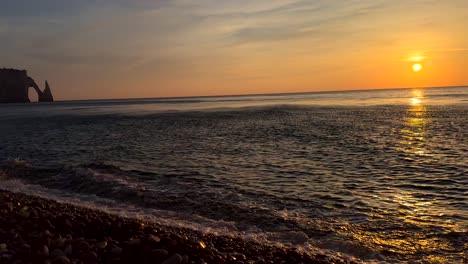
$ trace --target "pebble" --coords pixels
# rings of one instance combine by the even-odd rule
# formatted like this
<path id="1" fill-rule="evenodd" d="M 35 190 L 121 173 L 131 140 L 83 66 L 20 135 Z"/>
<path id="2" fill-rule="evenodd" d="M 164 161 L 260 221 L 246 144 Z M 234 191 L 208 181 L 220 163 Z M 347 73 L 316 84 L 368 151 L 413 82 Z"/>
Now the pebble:
<path id="1" fill-rule="evenodd" d="M 65 248 L 64 253 L 68 256 L 72 255 L 73 252 L 72 245 L 69 245 Z"/>
<path id="2" fill-rule="evenodd" d="M 23 210 L 19 210 L 19 212 L 18 212 L 20 216 L 25 217 L 23 218 L 28 218 L 30 214 L 28 211 Z"/>
<path id="3" fill-rule="evenodd" d="M 52 243 L 53 247 L 62 249 L 62 247 L 63 249 L 66 241 L 66 239 L 64 238 L 59 238 L 55 239 Z"/>
<path id="4" fill-rule="evenodd" d="M 122 248 L 118 247 L 115 247 L 111 249 L 111 254 L 116 256 L 122 254 L 123 251 Z"/>
<path id="5" fill-rule="evenodd" d="M 60 256 L 55 258 L 54 258 L 52 262 L 50 263 L 53 264 L 69 264 L 71 263 L 69 259 L 65 256 Z"/>
<path id="6" fill-rule="evenodd" d="M 32 247 L 28 244 L 23 244 L 21 247 L 21 249 L 26 250 L 24 251 L 29 251 L 31 248 Z"/>
<path id="7" fill-rule="evenodd" d="M 155 244 L 160 242 L 162 240 L 158 237 L 153 235 L 149 235 L 147 239 L 147 241 L 151 244 Z"/>
<path id="8" fill-rule="evenodd" d="M 71 229 L 73 226 L 72 222 L 68 219 L 65 219 L 63 224 L 65 224 L 63 225 L 69 229 Z"/>
<path id="9" fill-rule="evenodd" d="M 45 245 L 44 245 L 40 247 L 37 253 L 38 255 L 39 256 L 44 257 L 48 257 L 49 255 L 49 248 Z"/>
<path id="10" fill-rule="evenodd" d="M 156 250 L 152 250 L 152 252 L 151 252 L 153 257 L 157 259 L 165 259 L 168 255 L 169 254 L 167 250 L 163 249 L 154 249 Z"/>
<path id="11" fill-rule="evenodd" d="M 181 264 L 183 260 L 182 256 L 181 255 L 176 253 L 176 254 L 173 255 L 168 259 L 161 264 Z"/>
<path id="12" fill-rule="evenodd" d="M 169 246 L 174 247 L 176 247 L 178 245 L 178 241 L 176 240 L 171 240 L 169 244 Z"/>
<path id="13" fill-rule="evenodd" d="M 88 242 L 87 242 L 83 240 L 81 241 L 77 244 L 77 247 L 79 250 L 86 251 L 89 249 L 89 245 Z"/>
<path id="14" fill-rule="evenodd" d="M 136 246 L 140 245 L 141 241 L 140 239 L 133 239 L 129 241 L 128 244 L 132 246 Z"/>
<path id="15" fill-rule="evenodd" d="M 65 253 L 62 251 L 58 249 L 55 249 L 55 251 L 54 249 L 50 255 L 51 258 L 56 258 L 61 256 L 65 256 Z"/>
<path id="16" fill-rule="evenodd" d="M 245 255 L 240 253 L 236 253 L 232 255 L 236 258 L 234 259 L 236 259 L 240 261 L 245 261 L 247 259 Z"/>
<path id="17" fill-rule="evenodd" d="M 97 243 L 93 245 L 93 247 L 102 249 L 106 248 L 107 244 L 108 244 L 107 241 L 103 241 L 98 243 Z"/>
<path id="18" fill-rule="evenodd" d="M 98 257 L 96 253 L 92 251 L 89 251 L 85 253 L 81 256 L 81 260 L 82 260 L 87 263 L 93 263 L 97 261 Z"/>
<path id="19" fill-rule="evenodd" d="M 52 237 L 52 235 L 50 231 L 49 230 L 45 230 L 43 233 L 44 237 Z"/>
<path id="20" fill-rule="evenodd" d="M 229 238 L 212 235 L 204 235 L 189 230 L 141 224 L 136 220 L 125 219 L 99 212 L 63 204 L 59 205 L 52 201 L 43 201 L 39 198 L 33 198 L 37 204 L 27 203 L 28 196 L 11 193 L 7 201 L 13 201 L 14 206 L 10 211 L 6 211 L 7 203 L 0 203 L 0 238 L 6 238 L 0 242 L 0 263 L 33 263 L 64 264 L 119 263 L 123 262 L 142 263 L 186 264 L 221 263 L 253 264 L 292 263 L 302 262 L 307 263 L 356 263 L 352 261 L 335 261 L 327 256 L 322 258 L 318 255 L 307 257 L 302 253 L 297 252 L 293 249 L 282 249 L 244 241 L 239 238 Z M 15 206 L 19 202 L 26 204 L 30 207 L 27 211 Z M 5 197 L 5 192 L 0 190 L 0 200 Z M 25 218 L 23 211 L 32 213 Z M 56 229 L 51 222 L 57 225 Z M 33 212 L 37 213 L 35 217 Z"/>
<path id="21" fill-rule="evenodd" d="M 45 226 L 51 229 L 51 230 L 55 229 L 55 226 L 52 224 L 50 224 L 52 223 L 48 220 L 45 221 Z"/>

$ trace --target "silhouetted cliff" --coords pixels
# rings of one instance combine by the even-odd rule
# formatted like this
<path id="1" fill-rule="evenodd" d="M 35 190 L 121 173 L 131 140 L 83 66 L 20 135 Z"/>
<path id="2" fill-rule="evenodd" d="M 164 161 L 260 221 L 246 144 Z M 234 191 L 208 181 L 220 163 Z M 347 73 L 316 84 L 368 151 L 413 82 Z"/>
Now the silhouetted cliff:
<path id="1" fill-rule="evenodd" d="M 28 89 L 31 87 L 35 89 L 38 95 L 39 102 L 52 102 L 53 98 L 52 93 L 48 84 L 46 80 L 46 88 L 42 92 L 33 79 L 27 75 L 26 70 L 6 69 L 0 69 L 0 103 L 17 103 L 30 102 L 28 95 Z"/>

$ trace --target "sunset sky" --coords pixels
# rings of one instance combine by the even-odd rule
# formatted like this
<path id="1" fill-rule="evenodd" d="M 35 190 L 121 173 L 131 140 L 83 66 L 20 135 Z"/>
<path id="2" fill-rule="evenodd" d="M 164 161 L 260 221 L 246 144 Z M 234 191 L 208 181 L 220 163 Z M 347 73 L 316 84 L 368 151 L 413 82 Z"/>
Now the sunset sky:
<path id="1" fill-rule="evenodd" d="M 48 79 L 55 96 L 58 100 L 76 99 L 153 97 L 291 92 L 379 88 L 468 85 L 468 0 L 427 1 L 377 0 L 372 1 L 248 0 L 225 1 L 217 0 L 69 0 L 0 0 L 0 67 L 25 68 L 42 88 L 44 79 Z M 413 64 L 421 64 L 421 70 L 417 72 L 413 70 Z"/>

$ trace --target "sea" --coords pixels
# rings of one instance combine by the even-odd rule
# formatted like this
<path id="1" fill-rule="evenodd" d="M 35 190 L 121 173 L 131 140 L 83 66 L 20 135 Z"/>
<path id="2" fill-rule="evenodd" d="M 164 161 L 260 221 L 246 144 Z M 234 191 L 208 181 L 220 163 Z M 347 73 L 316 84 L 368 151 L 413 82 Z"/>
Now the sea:
<path id="1" fill-rule="evenodd" d="M 307 252 L 330 254 L 367 263 L 467 263 L 468 246 L 468 87 L 447 87 L 257 95 L 109 100 L 63 101 L 51 103 L 13 104 L 0 105 L 0 188 L 93 208 L 129 217 L 134 217 L 173 226 L 186 227 L 209 233 L 240 236 L 248 240 L 296 248 Z"/>

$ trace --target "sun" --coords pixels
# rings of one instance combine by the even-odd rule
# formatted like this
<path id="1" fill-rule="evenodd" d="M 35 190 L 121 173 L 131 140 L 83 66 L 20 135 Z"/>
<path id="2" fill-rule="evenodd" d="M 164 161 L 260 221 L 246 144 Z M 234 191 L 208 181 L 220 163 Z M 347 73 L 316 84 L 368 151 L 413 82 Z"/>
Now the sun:
<path id="1" fill-rule="evenodd" d="M 422 69 L 422 65 L 418 63 L 414 64 L 412 67 L 413 71 L 418 72 Z"/>

